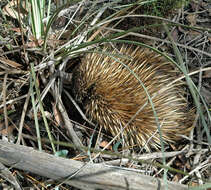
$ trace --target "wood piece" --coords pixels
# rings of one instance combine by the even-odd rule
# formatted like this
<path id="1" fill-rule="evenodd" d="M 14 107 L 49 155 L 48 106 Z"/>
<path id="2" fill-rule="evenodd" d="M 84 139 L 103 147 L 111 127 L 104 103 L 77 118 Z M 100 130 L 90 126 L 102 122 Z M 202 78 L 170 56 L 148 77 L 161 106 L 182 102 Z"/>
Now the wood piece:
<path id="1" fill-rule="evenodd" d="M 157 189 L 161 190 L 164 189 L 164 183 L 162 179 L 155 178 L 131 171 L 124 170 L 120 168 L 109 167 L 102 164 L 85 163 L 78 161 L 57 157 L 46 153 L 40 152 L 29 147 L 14 144 L 10 143 L 0 140 L 0 162 L 6 165 L 23 170 L 31 172 L 35 174 L 56 180 L 63 180 L 71 176 L 73 177 L 69 180 L 65 180 L 65 183 L 78 188 L 87 190 L 100 189 L 122 190 L 126 189 L 135 190 L 153 190 Z M 169 190 L 184 190 L 188 189 L 187 186 L 171 182 L 167 182 Z"/>

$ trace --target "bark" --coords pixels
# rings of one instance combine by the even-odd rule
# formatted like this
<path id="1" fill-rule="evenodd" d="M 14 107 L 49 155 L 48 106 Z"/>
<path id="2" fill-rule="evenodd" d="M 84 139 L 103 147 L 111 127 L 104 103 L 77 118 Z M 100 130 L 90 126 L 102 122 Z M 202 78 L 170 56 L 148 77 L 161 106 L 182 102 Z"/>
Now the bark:
<path id="1" fill-rule="evenodd" d="M 56 180 L 60 180 L 65 181 L 65 183 L 78 188 L 86 190 L 100 189 L 123 190 L 153 190 L 158 189 L 160 190 L 165 189 L 164 185 L 164 181 L 161 179 L 155 178 L 148 176 L 132 171 L 122 170 L 124 169 L 106 166 L 102 164 L 85 163 L 78 161 L 58 157 L 42 152 L 40 152 L 29 147 L 18 145 L 6 142 L 0 140 L 0 162 L 8 166 L 19 169 L 27 171 L 42 176 Z M 167 182 L 168 188 L 170 190 L 184 190 L 188 189 L 187 186 L 171 182 Z"/>

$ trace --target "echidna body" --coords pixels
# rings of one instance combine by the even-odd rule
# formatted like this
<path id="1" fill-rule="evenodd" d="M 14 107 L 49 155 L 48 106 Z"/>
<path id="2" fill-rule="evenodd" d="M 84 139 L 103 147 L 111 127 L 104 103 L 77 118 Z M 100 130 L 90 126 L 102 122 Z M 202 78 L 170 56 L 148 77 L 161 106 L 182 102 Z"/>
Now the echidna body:
<path id="1" fill-rule="evenodd" d="M 73 72 L 73 89 L 76 99 L 81 102 L 85 110 L 86 116 L 97 124 L 104 127 L 105 130 L 109 132 L 114 136 L 120 133 L 119 139 L 123 138 L 126 145 L 133 146 L 143 146 L 148 149 L 151 147 L 158 147 L 160 144 L 160 136 L 158 130 L 158 123 L 162 131 L 162 138 L 167 142 L 174 142 L 180 139 L 182 135 L 187 135 L 191 128 L 191 115 L 187 111 L 187 103 L 184 97 L 183 82 L 174 82 L 176 73 L 172 64 L 166 61 L 162 56 L 147 49 L 138 48 L 134 49 L 123 46 L 118 53 L 116 50 L 109 54 L 89 53 L 84 57 L 82 61 Z M 154 107 L 154 112 L 148 97 L 150 96 Z M 157 116 L 158 121 L 156 123 L 155 112 Z M 103 52 L 109 52 L 105 48 Z"/>

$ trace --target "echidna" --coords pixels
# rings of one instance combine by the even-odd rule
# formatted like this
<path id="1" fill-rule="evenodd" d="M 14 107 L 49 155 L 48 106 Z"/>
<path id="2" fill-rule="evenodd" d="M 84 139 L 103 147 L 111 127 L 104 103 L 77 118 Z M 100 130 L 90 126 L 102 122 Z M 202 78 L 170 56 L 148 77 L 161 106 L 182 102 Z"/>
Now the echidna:
<path id="1" fill-rule="evenodd" d="M 160 144 L 160 136 L 158 131 L 158 127 L 153 110 L 146 93 L 148 93 L 152 100 L 162 132 L 162 137 L 165 142 L 175 142 L 181 138 L 181 135 L 187 135 L 191 129 L 191 120 L 193 120 L 193 115 L 187 109 L 187 103 L 184 97 L 183 82 L 173 82 L 176 77 L 176 72 L 174 66 L 159 54 L 148 49 L 128 47 L 124 46 L 119 51 L 113 50 L 111 54 L 88 53 L 82 60 L 73 72 L 73 90 L 76 100 L 80 102 L 85 110 L 86 116 L 97 124 L 104 127 L 105 130 L 115 136 L 123 129 L 119 139 L 123 138 L 126 145 L 133 146 L 143 146 L 148 149 L 152 147 L 158 148 Z M 103 52 L 109 52 L 105 47 Z M 146 90 L 144 90 L 143 85 L 145 86 Z M 133 116 L 134 120 L 130 121 Z"/>

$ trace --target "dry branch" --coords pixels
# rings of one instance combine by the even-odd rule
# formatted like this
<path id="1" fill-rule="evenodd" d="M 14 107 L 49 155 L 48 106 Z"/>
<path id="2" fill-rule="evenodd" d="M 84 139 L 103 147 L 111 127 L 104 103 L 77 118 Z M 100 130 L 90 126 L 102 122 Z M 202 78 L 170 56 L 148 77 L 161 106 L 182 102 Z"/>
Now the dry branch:
<path id="1" fill-rule="evenodd" d="M 164 181 L 161 179 L 155 178 L 137 173 L 133 171 L 127 171 L 120 168 L 109 167 L 102 164 L 96 164 L 90 163 L 86 164 L 80 161 L 70 160 L 54 156 L 46 153 L 40 152 L 29 147 L 14 144 L 6 142 L 0 140 L 0 163 L 19 169 L 31 172 L 35 174 L 56 180 L 64 180 L 66 184 L 83 189 L 89 190 L 94 189 L 102 189 L 121 190 L 125 189 L 130 190 L 146 190 L 164 189 Z M 187 186 L 171 182 L 167 182 L 169 190 L 183 190 L 188 189 Z M 64 179 L 71 176 L 71 179 L 66 180 Z"/>

